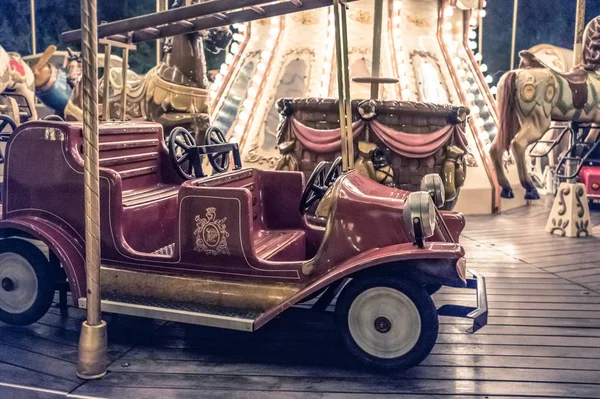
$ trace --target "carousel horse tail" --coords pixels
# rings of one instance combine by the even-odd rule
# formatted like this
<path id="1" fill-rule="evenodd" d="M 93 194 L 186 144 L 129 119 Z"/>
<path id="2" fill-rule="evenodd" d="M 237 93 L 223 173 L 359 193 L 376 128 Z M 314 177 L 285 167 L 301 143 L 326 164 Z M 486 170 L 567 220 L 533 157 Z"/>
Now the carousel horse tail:
<path id="1" fill-rule="evenodd" d="M 519 120 L 517 114 L 516 91 L 516 83 L 517 71 L 508 71 L 501 79 L 499 83 L 498 98 L 499 118 L 500 122 L 496 139 L 498 141 L 499 149 L 503 152 L 509 150 L 511 142 L 513 138 L 519 130 L 520 126 Z"/>

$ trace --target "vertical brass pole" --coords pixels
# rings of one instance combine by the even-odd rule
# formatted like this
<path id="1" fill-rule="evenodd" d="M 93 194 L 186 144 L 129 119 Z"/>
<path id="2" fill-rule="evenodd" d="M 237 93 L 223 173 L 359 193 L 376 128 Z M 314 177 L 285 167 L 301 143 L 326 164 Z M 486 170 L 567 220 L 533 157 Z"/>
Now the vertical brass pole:
<path id="1" fill-rule="evenodd" d="M 347 17 L 347 6 L 342 2 L 341 11 L 341 26 L 342 30 L 341 34 L 342 40 L 342 56 L 344 68 L 344 85 L 345 114 L 344 112 L 346 127 L 345 132 L 347 139 L 346 139 L 348 162 L 348 169 L 352 169 L 354 166 L 354 147 L 352 123 L 352 109 L 350 89 L 350 77 L 348 53 Z"/>
<path id="2" fill-rule="evenodd" d="M 583 52 L 582 45 L 585 26 L 585 14 L 586 0 L 577 0 L 576 18 L 575 25 L 574 47 L 573 50 L 573 67 L 581 63 L 583 59 Z"/>
<path id="3" fill-rule="evenodd" d="M 78 350 L 77 376 L 83 379 L 95 379 L 103 377 L 106 373 L 107 337 L 106 324 L 101 318 L 100 291 L 100 219 L 98 137 L 99 133 L 98 118 L 98 97 L 97 84 L 98 80 L 97 61 L 97 0 L 81 0 L 82 52 L 83 108 L 85 211 L 86 278 L 86 294 L 87 320 L 83 321 Z"/>
<path id="4" fill-rule="evenodd" d="M 380 75 L 381 44 L 382 38 L 383 0 L 375 0 L 374 16 L 373 42 L 371 76 L 378 78 Z M 376 81 L 371 84 L 371 99 L 378 99 L 379 95 L 379 85 Z"/>
<path id="5" fill-rule="evenodd" d="M 344 76 L 345 72 L 344 70 L 345 66 L 342 54 L 343 50 L 341 26 L 340 21 L 341 15 L 340 8 L 343 7 L 338 0 L 334 0 L 335 35 L 336 46 L 337 76 L 340 126 L 341 142 L 342 164 L 343 170 L 346 171 L 350 170 L 347 148 L 346 121 L 345 112 L 346 114 L 345 98 L 345 90 L 344 85 L 345 81 Z"/>
<path id="6" fill-rule="evenodd" d="M 37 52 L 36 40 L 36 36 L 35 5 L 35 0 L 30 0 L 31 18 L 31 22 L 32 44 L 32 54 L 36 54 Z"/>
<path id="7" fill-rule="evenodd" d="M 156 0 L 156 13 L 161 12 L 167 10 L 168 6 L 166 0 Z M 157 40 L 156 41 L 156 65 L 160 64 L 161 58 L 161 51 L 162 53 L 161 44 L 161 40 L 159 39 Z"/>
<path id="8" fill-rule="evenodd" d="M 513 22 L 512 27 L 511 53 L 510 66 L 510 70 L 514 69 L 515 50 L 516 44 L 516 31 L 517 27 L 518 9 L 519 0 L 514 0 Z"/>
<path id="9" fill-rule="evenodd" d="M 122 77 L 121 82 L 122 80 L 121 101 L 121 110 L 120 112 L 121 120 L 124 121 L 126 120 L 126 114 L 127 92 L 127 74 L 129 51 L 128 47 L 123 48 L 122 61 Z"/>
<path id="10" fill-rule="evenodd" d="M 110 61 L 112 51 L 112 47 L 110 43 L 106 43 L 104 46 L 104 52 L 105 56 L 104 61 L 104 74 L 103 85 L 104 83 L 103 92 L 103 121 L 109 121 L 111 116 L 110 107 L 110 97 L 109 99 L 110 91 L 110 73 L 111 65 Z"/>

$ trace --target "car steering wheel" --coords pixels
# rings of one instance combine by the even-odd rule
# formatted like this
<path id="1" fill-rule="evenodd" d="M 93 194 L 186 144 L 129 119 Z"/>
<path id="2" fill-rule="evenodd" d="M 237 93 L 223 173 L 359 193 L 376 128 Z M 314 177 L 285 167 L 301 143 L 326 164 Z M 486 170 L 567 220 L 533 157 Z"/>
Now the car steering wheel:
<path id="1" fill-rule="evenodd" d="M 329 188 L 342 173 L 343 172 L 342 165 L 342 157 L 337 157 L 331 166 L 325 178 L 325 185 Z"/>
<path id="2" fill-rule="evenodd" d="M 6 115 L 0 115 L 0 133 L 11 133 L 15 130 L 16 130 L 17 126 L 14 120 L 10 117 Z M 9 127 L 9 131 L 8 132 L 4 132 L 4 130 L 8 127 Z"/>
<path id="3" fill-rule="evenodd" d="M 310 176 L 304 189 L 300 202 L 299 209 L 302 214 L 306 214 L 312 207 L 316 203 L 321 200 L 327 191 L 335 181 L 342 173 L 342 158 L 338 157 L 333 163 L 323 161 L 319 163 Z"/>
<path id="4" fill-rule="evenodd" d="M 208 154 L 208 158 L 211 165 L 215 173 L 221 173 L 227 171 L 230 163 L 230 159 L 229 152 L 214 154 Z M 205 145 L 212 145 L 225 144 L 226 140 L 224 135 L 221 130 L 215 127 L 210 127 L 207 131 L 205 135 Z"/>
<path id="5" fill-rule="evenodd" d="M 181 127 L 176 127 L 170 134 L 168 143 L 169 155 L 172 164 L 178 174 L 184 179 L 189 180 L 197 177 L 195 172 L 201 170 L 200 158 L 193 135 L 187 130 Z"/>

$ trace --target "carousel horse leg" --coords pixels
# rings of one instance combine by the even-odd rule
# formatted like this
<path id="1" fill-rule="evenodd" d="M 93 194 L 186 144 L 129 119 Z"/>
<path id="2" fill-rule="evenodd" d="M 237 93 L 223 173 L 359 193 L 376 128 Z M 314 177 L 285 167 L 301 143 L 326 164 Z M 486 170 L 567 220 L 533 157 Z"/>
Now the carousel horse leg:
<path id="1" fill-rule="evenodd" d="M 549 127 L 549 120 L 547 126 L 535 126 L 531 124 L 524 125 L 512 143 L 512 148 L 516 163 L 521 184 L 526 191 L 524 198 L 527 200 L 538 200 L 540 197 L 528 172 L 526 157 L 526 151 L 528 146 L 532 143 L 540 139 Z"/>
<path id="2" fill-rule="evenodd" d="M 29 120 L 37 120 L 38 118 L 37 110 L 35 104 L 35 95 L 33 90 L 32 90 L 24 84 L 18 84 L 15 89 L 15 93 L 23 96 L 26 100 L 31 112 L 31 116 Z"/>
<path id="3" fill-rule="evenodd" d="M 509 199 L 514 198 L 514 194 L 504 170 L 503 159 L 503 151 L 498 148 L 499 144 L 495 139 L 491 146 L 490 151 L 490 156 L 493 162 L 494 167 L 496 171 L 498 182 L 502 190 L 501 189 L 500 197 Z"/>

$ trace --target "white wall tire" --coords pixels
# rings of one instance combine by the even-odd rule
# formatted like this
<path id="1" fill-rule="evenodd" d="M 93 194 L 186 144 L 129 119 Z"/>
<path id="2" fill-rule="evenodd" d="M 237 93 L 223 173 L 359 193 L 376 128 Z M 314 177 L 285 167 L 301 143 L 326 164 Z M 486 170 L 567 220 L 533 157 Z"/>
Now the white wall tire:
<path id="1" fill-rule="evenodd" d="M 360 277 L 354 279 L 344 288 L 336 305 L 336 320 L 343 340 L 350 353 L 366 365 L 388 369 L 407 369 L 420 363 L 431 351 L 438 336 L 438 321 L 436 309 L 429 295 L 422 286 L 414 282 L 396 277 Z"/>
<path id="2" fill-rule="evenodd" d="M 44 255 L 36 246 L 24 240 L 11 238 L 0 240 L 0 321 L 15 325 L 27 325 L 36 322 L 47 312 L 52 303 L 54 297 L 55 271 Z"/>

